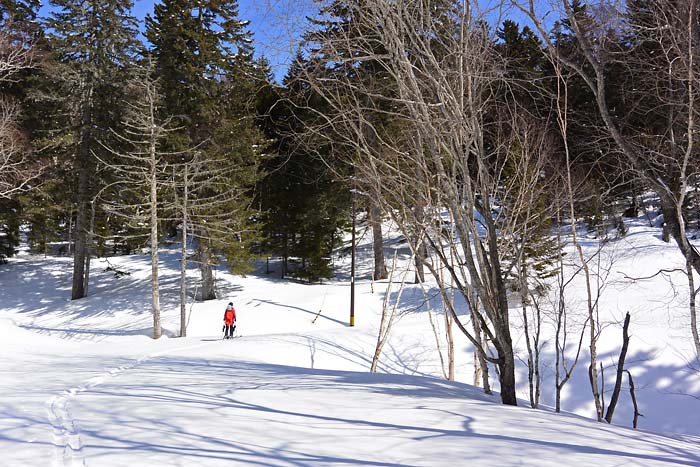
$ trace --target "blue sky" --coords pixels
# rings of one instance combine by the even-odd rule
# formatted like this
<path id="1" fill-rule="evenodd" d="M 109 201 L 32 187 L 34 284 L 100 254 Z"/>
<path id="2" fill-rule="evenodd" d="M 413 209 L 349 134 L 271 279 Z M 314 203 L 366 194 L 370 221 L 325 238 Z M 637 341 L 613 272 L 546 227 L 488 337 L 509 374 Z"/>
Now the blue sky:
<path id="1" fill-rule="evenodd" d="M 256 56 L 264 55 L 271 63 L 275 76 L 279 81 L 284 76 L 295 48 L 292 41 L 298 40 L 304 21 L 304 15 L 313 13 L 308 6 L 311 2 L 307 0 L 239 0 L 239 19 L 250 21 L 249 29 L 254 35 Z M 154 4 L 160 0 L 134 0 L 133 15 L 142 20 L 147 14 L 152 13 Z M 50 11 L 47 0 L 43 1 L 42 14 L 47 15 Z"/>
<path id="2" fill-rule="evenodd" d="M 296 44 L 305 25 L 305 16 L 317 13 L 317 7 L 313 5 L 313 0 L 239 0 L 239 19 L 250 21 L 249 29 L 254 35 L 256 57 L 265 56 L 271 63 L 275 77 L 279 82 L 284 77 L 290 61 L 296 50 Z M 134 14 L 137 18 L 142 19 L 153 10 L 153 5 L 161 0 L 134 0 Z M 491 11 L 492 23 L 503 19 L 499 12 L 526 25 L 523 15 L 512 9 L 505 11 L 495 10 Z M 487 9 L 498 4 L 497 0 L 479 0 L 480 5 Z M 45 5 L 42 9 L 42 14 L 49 14 L 50 8 Z M 543 2 L 535 2 L 538 7 L 546 9 Z M 44 0 L 44 5 L 48 4 L 48 0 Z"/>

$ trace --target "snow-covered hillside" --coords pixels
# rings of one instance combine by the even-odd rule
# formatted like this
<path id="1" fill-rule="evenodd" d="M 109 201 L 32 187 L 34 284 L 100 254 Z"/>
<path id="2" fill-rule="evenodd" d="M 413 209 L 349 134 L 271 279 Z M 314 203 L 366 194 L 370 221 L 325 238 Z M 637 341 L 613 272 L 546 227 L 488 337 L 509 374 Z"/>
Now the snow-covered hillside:
<path id="1" fill-rule="evenodd" d="M 522 362 L 518 374 L 523 407 L 507 407 L 472 385 L 472 351 L 466 339 L 457 334 L 457 382 L 445 382 L 422 292 L 418 286 L 407 287 L 400 304 L 405 311 L 382 355 L 379 374 L 368 374 L 386 283 L 372 284 L 365 278 L 358 281 L 355 328 L 348 327 L 347 257 L 337 259 L 338 279 L 317 286 L 285 281 L 260 273 L 245 278 L 230 276 L 222 267 L 217 273 L 220 300 L 192 305 L 187 339 L 174 338 L 179 322 L 177 299 L 178 252 L 169 249 L 163 254 L 162 277 L 165 339 L 150 340 L 149 257 L 144 255 L 94 260 L 89 298 L 70 302 L 71 259 L 23 254 L 0 267 L 0 405 L 2 466 L 203 466 L 226 465 L 314 466 L 333 465 L 411 466 L 700 465 L 700 375 L 689 368 L 690 346 L 682 275 L 633 282 L 624 276 L 651 276 L 661 268 L 674 268 L 679 259 L 674 247 L 658 239 L 659 230 L 639 224 L 625 238 L 608 244 L 600 262 L 612 264 L 601 302 L 603 330 L 600 353 L 605 366 L 614 366 L 621 341 L 620 321 L 627 310 L 633 315 L 628 367 L 634 376 L 642 415 L 639 431 L 629 429 L 632 408 L 624 390 L 613 426 L 591 421 L 592 407 L 584 357 L 565 393 L 563 408 L 578 415 L 526 408 L 527 378 Z M 231 341 L 220 340 L 223 309 L 230 299 L 238 310 L 239 337 Z M 553 404 L 551 354 L 543 350 L 544 404 Z M 371 265 L 370 238 L 364 238 L 360 248 L 361 276 L 366 278 Z M 397 249 L 405 261 L 409 255 L 397 238 L 387 242 L 387 253 Z M 521 352 L 523 346 L 514 309 L 514 333 Z M 132 273 L 116 278 L 109 265 Z M 612 386 L 612 368 L 606 382 L 606 391 Z"/>

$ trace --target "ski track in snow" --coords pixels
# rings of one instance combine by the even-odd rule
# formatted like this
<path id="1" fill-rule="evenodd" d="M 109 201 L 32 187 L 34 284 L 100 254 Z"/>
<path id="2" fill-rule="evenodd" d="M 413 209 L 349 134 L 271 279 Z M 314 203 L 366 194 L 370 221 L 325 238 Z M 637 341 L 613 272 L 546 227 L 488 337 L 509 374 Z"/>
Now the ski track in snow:
<path id="1" fill-rule="evenodd" d="M 147 361 L 170 353 L 202 347 L 211 344 L 207 343 L 176 348 L 143 356 L 131 363 L 107 370 L 105 373 L 91 378 L 79 385 L 52 397 L 45 403 L 49 421 L 53 429 L 52 435 L 54 448 L 52 467 L 87 467 L 79 427 L 71 413 L 70 406 L 71 401 L 78 395 L 91 389 L 101 384 L 106 380 L 134 368 Z"/>

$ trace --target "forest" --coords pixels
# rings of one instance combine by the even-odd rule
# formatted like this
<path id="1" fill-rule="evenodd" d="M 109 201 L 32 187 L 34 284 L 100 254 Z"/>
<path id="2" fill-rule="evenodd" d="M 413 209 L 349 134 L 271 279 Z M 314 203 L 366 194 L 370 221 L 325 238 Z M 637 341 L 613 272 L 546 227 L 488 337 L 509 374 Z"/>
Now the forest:
<path id="1" fill-rule="evenodd" d="M 224 260 L 233 273 L 247 275 L 255 260 L 276 260 L 278 276 L 312 283 L 333 277 L 333 255 L 359 216 L 374 233 L 374 281 L 388 279 L 391 267 L 382 250 L 382 226 L 391 221 L 408 243 L 415 274 L 410 281 L 434 283 L 452 321 L 476 352 L 481 386 L 489 393 L 489 369 L 496 372 L 503 404 L 516 405 L 516 360 L 512 335 L 512 313 L 523 315 L 531 405 L 538 406 L 542 315 L 549 312 L 555 324 L 557 411 L 561 393 L 584 348 L 597 420 L 612 419 L 615 404 L 604 406 L 596 347 L 600 332 L 601 256 L 583 248 L 593 238 L 599 249 L 628 233 L 627 220 L 642 217 L 682 254 L 688 299 L 685 328 L 695 347 L 695 365 L 700 364 L 700 341 L 696 307 L 700 254 L 693 242 L 700 227 L 700 159 L 695 145 L 700 139 L 700 3 L 696 0 L 559 0 L 547 11 L 535 0 L 507 0 L 489 3 L 466 0 L 318 0 L 281 83 L 276 80 L 265 57 L 256 55 L 248 21 L 239 17 L 237 0 L 161 0 L 143 22 L 132 15 L 132 0 L 50 0 L 50 11 L 40 15 L 40 0 L 1 0 L 0 9 L 0 262 L 12 258 L 24 234 L 33 252 L 73 257 L 71 300 L 81 300 L 89 294 L 91 259 L 147 251 L 151 256 L 153 339 L 161 337 L 159 286 L 159 246 L 181 245 L 181 336 L 186 336 L 187 262 L 198 265 L 201 276 L 195 293 L 200 301 L 217 298 L 213 269 Z M 567 329 L 567 297 L 572 276 L 585 280 L 584 329 Z M 616 371 L 620 383 L 624 367 L 624 344 Z M 551 310 L 545 310 L 544 296 L 557 298 Z M 456 305 L 455 294 L 467 305 L 466 311 Z"/>

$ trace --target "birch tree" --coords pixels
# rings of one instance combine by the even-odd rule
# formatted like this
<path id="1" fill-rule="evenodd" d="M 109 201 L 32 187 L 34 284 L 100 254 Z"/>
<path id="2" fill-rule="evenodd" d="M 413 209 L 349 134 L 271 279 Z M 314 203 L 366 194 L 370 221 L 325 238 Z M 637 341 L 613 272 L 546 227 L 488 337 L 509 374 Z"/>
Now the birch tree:
<path id="1" fill-rule="evenodd" d="M 630 1 L 625 13 L 604 2 L 592 2 L 598 8 L 595 15 L 573 0 L 559 0 L 557 4 L 575 39 L 572 49 L 567 50 L 557 47 L 536 10 L 534 0 L 514 1 L 515 5 L 533 21 L 545 46 L 567 72 L 571 72 L 584 81 L 593 97 L 604 135 L 609 139 L 635 173 L 658 197 L 668 234 L 672 237 L 683 256 L 687 271 L 700 272 L 700 254 L 687 237 L 686 200 L 698 171 L 698 162 L 696 147 L 698 131 L 698 89 L 699 83 L 697 51 L 700 44 L 699 5 L 697 0 Z M 614 68 L 623 70 L 631 85 L 616 88 L 622 108 L 613 110 L 611 89 L 616 86 L 611 77 Z M 690 324 L 697 355 L 700 362 L 700 339 L 697 326 L 697 316 L 691 301 Z"/>
<path id="2" fill-rule="evenodd" d="M 324 126 L 312 130 L 319 134 L 333 134 L 337 145 L 354 149 L 356 174 L 370 193 L 382 202 L 384 211 L 389 213 L 407 239 L 423 238 L 428 252 L 421 253 L 421 242 L 409 242 L 414 254 L 438 282 L 445 303 L 451 303 L 447 295 L 450 282 L 467 301 L 480 306 L 471 309 L 481 331 L 496 349 L 495 357 L 487 354 L 483 343 L 460 321 L 459 310 L 450 309 L 454 321 L 484 359 L 498 367 L 502 401 L 516 405 L 514 356 L 510 324 L 508 293 L 504 278 L 513 262 L 504 262 L 498 242 L 504 232 L 518 236 L 517 219 L 499 205 L 505 199 L 527 199 L 527 194 L 515 192 L 533 185 L 540 175 L 537 156 L 523 161 L 528 179 L 517 185 L 502 183 L 508 154 L 516 145 L 503 121 L 512 121 L 509 109 L 498 112 L 494 102 L 497 88 L 503 83 L 501 65 L 475 2 L 404 2 L 355 0 L 343 3 L 352 19 L 341 27 L 327 28 L 330 33 L 312 35 L 310 62 L 318 65 L 306 78 L 315 91 L 327 100 L 330 111 L 325 115 Z M 385 74 L 387 84 L 379 86 L 355 78 L 363 62 L 371 61 Z M 445 242 L 440 234 L 444 212 L 452 220 L 455 242 Z M 384 114 L 389 123 L 381 126 L 372 116 Z M 440 281 L 440 269 L 444 269 L 447 281 Z M 436 266 L 427 260 L 428 255 L 436 258 Z"/>

